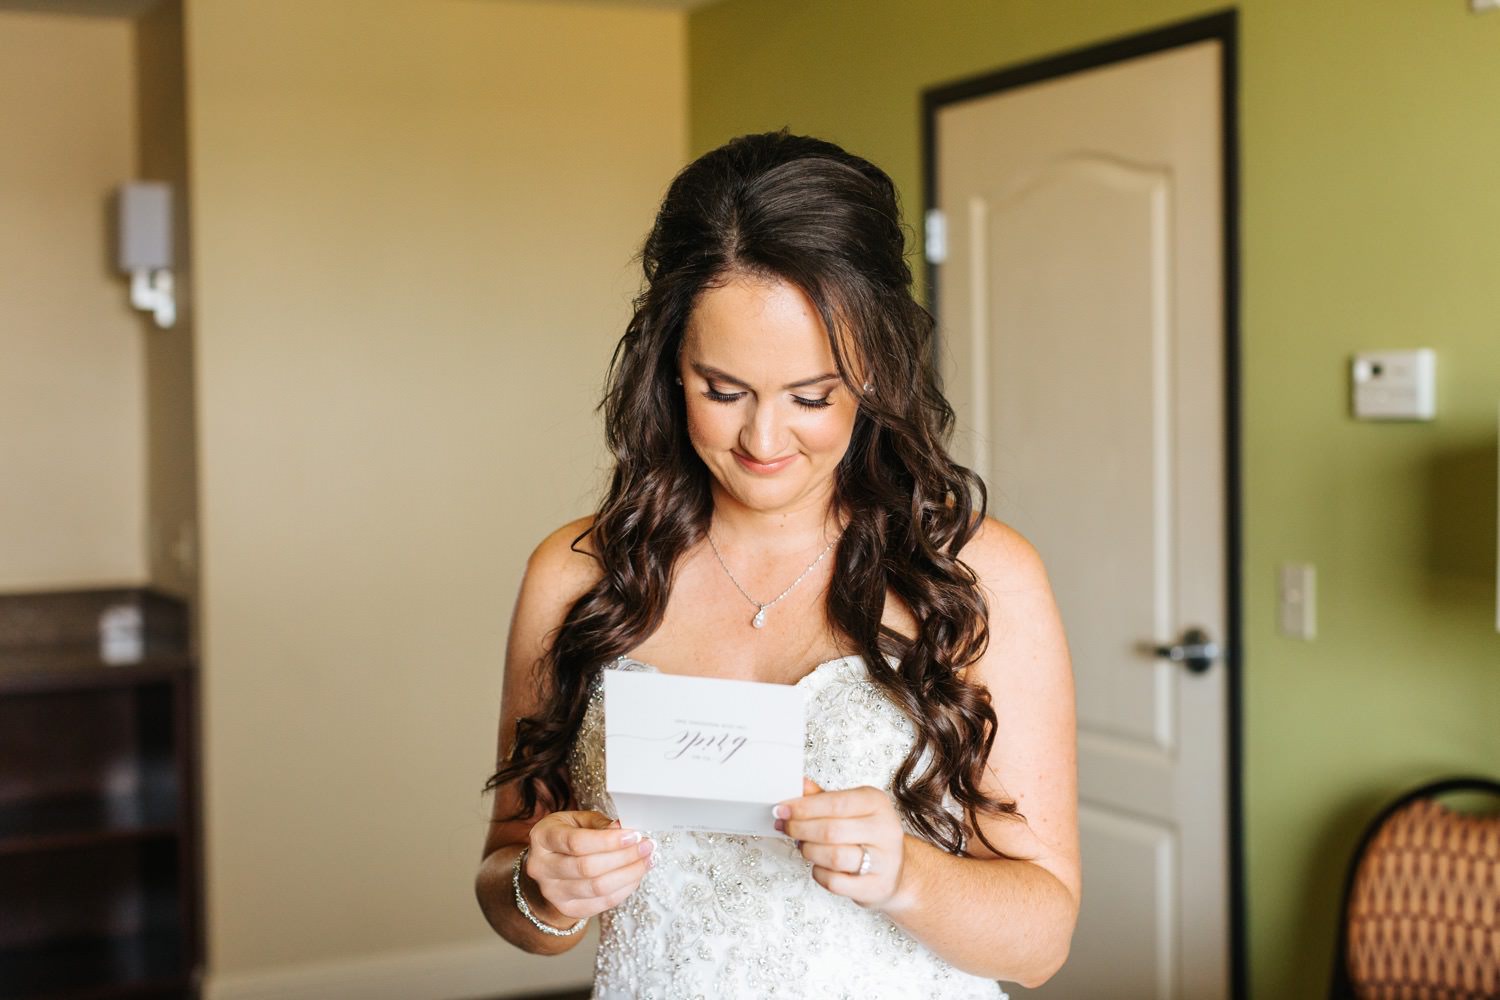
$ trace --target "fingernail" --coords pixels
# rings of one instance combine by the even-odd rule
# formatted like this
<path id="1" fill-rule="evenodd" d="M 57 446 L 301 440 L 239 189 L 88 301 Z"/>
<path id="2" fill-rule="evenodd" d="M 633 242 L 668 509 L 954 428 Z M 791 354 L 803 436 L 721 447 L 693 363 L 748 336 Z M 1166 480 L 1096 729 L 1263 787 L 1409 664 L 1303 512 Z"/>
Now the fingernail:
<path id="1" fill-rule="evenodd" d="M 634 830 L 623 833 L 621 837 L 621 845 L 628 845 L 639 842 L 642 838 L 641 832 L 637 830 Z"/>
<path id="2" fill-rule="evenodd" d="M 772 807 L 772 815 L 783 820 L 789 816 L 789 808 L 783 804 L 778 804 Z"/>
<path id="3" fill-rule="evenodd" d="M 638 848 L 638 853 L 643 856 L 654 853 L 655 846 L 654 839 L 646 838 L 640 841 Z"/>
<path id="4" fill-rule="evenodd" d="M 785 821 L 781 819 L 776 819 L 773 825 L 775 829 L 780 832 L 784 832 L 785 828 Z"/>
<path id="5" fill-rule="evenodd" d="M 647 858 L 648 868 L 654 868 L 657 864 L 658 859 L 657 854 L 653 851 Z"/>

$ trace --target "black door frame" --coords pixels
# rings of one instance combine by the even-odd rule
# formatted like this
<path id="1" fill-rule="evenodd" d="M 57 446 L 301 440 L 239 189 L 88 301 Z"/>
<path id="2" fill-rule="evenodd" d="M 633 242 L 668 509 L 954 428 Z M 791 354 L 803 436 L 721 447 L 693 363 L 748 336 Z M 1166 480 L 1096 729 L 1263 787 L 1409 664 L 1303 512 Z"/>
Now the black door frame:
<path id="1" fill-rule="evenodd" d="M 1233 1000 L 1248 999 L 1248 971 L 1243 810 L 1242 656 L 1242 521 L 1241 504 L 1239 167 L 1238 78 L 1238 9 L 1229 9 L 925 89 L 922 93 L 921 128 L 923 183 L 923 219 L 938 203 L 936 159 L 936 124 L 938 111 L 947 106 L 1036 82 L 1211 39 L 1221 42 L 1222 200 L 1224 333 L 1226 538 L 1228 634 L 1222 644 L 1227 679 L 1228 847 L 1230 930 L 1230 995 Z M 927 308 L 937 317 L 940 291 L 935 264 L 925 262 Z"/>

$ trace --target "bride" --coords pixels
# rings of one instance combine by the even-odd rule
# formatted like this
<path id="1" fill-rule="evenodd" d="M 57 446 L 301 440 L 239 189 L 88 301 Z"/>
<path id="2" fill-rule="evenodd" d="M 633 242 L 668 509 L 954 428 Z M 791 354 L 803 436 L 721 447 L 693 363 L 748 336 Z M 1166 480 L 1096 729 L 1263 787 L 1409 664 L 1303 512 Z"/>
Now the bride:
<path id="1" fill-rule="evenodd" d="M 615 467 L 596 513 L 561 526 L 537 545 L 525 568 L 509 632 L 490 823 L 475 888 L 484 915 L 498 933 L 527 952 L 554 955 L 575 946 L 592 917 L 599 920 L 594 997 L 1004 997 L 999 980 L 1032 987 L 1050 979 L 1067 957 L 1080 901 L 1073 684 L 1067 642 L 1042 562 L 1024 536 L 987 514 L 985 485 L 946 452 L 954 418 L 933 367 L 934 320 L 913 298 L 896 189 L 883 170 L 835 145 L 782 130 L 736 138 L 685 167 L 671 183 L 641 254 L 646 283 L 611 361 L 602 407 Z M 782 837 L 622 829 L 604 784 L 602 677 L 605 669 L 646 670 L 796 685 L 806 692 L 805 794 L 774 807 Z"/>

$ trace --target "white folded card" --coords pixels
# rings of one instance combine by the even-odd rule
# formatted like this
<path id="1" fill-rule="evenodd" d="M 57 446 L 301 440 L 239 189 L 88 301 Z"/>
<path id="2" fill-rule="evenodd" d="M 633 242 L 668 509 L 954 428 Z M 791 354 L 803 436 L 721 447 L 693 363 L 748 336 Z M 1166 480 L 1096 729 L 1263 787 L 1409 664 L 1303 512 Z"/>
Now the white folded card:
<path id="1" fill-rule="evenodd" d="M 697 830 L 766 836 L 784 836 L 773 828 L 772 804 L 803 795 L 805 708 L 803 689 L 787 685 L 606 668 L 604 680 L 605 706 L 606 784 L 624 828 L 648 831 Z"/>

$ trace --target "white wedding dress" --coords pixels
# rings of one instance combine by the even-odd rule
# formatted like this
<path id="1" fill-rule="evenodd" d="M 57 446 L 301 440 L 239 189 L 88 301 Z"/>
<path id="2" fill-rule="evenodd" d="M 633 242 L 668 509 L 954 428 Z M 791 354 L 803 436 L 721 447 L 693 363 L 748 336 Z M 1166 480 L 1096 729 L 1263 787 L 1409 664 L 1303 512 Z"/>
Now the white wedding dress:
<path id="1" fill-rule="evenodd" d="M 1009 1000 L 998 983 L 955 969 L 885 916 L 828 891 L 813 880 L 810 866 L 790 839 L 717 833 L 644 831 L 656 839 L 658 861 L 624 902 L 599 914 L 600 944 L 595 963 L 594 1000 L 745 1000 L 777 997 L 813 1000 Z M 862 656 L 850 656 L 822 663 L 794 685 L 805 692 L 806 718 L 805 772 L 821 787 L 832 790 L 868 785 L 890 789 L 893 774 L 915 741 L 912 723 L 870 682 Z M 618 817 L 605 785 L 602 669 L 657 670 L 649 664 L 623 656 L 602 667 L 593 682 L 583 723 L 571 749 L 568 768 L 579 807 Z M 950 797 L 944 805 L 954 815 L 961 814 Z"/>

